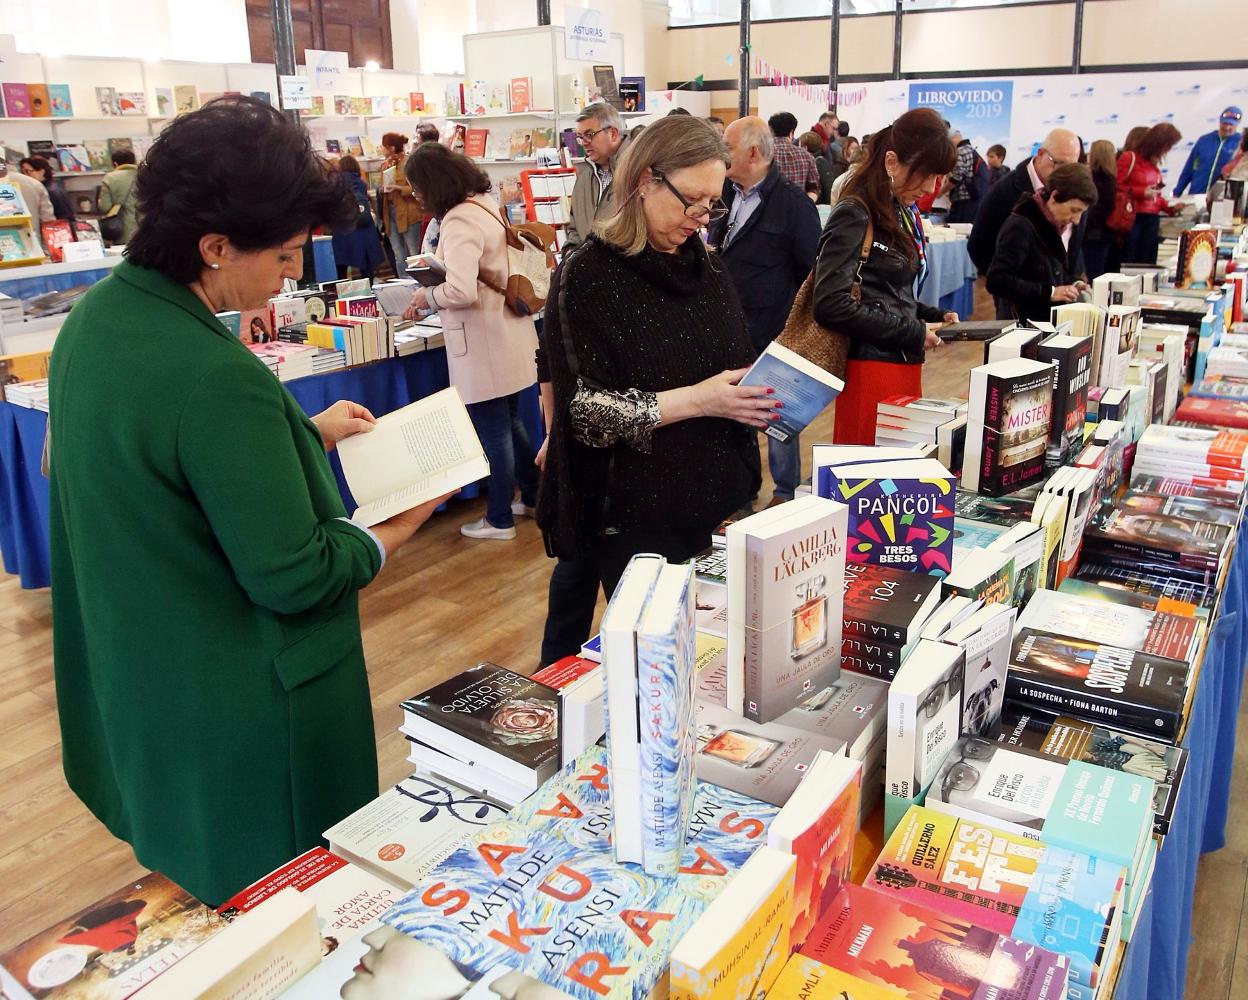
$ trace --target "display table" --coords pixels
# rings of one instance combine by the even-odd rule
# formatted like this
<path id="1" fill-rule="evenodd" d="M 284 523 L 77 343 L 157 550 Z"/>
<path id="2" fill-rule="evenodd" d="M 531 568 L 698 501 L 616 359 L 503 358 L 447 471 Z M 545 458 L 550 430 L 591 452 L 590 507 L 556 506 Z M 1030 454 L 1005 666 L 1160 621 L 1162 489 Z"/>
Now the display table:
<path id="1" fill-rule="evenodd" d="M 963 319 L 970 318 L 974 310 L 974 287 L 977 271 L 969 256 L 966 237 L 960 237 L 929 243 L 927 250 L 928 264 L 928 274 L 918 293 L 918 300 L 929 305 L 937 306 L 946 311 L 954 311 Z"/>
<path id="2" fill-rule="evenodd" d="M 20 576 L 22 588 L 32 589 L 50 586 L 48 519 L 48 482 L 39 472 L 48 414 L 0 402 L 0 553 L 5 571 Z M 341 398 L 363 403 L 377 417 L 449 386 L 445 350 L 439 348 L 406 357 L 287 382 L 287 388 L 308 414 L 315 414 Z M 522 415 L 535 448 L 544 436 L 536 385 L 522 393 Z M 356 506 L 346 486 L 336 456 L 331 454 L 331 463 L 348 511 Z M 465 489 L 464 497 L 476 496 L 476 486 Z"/>
<path id="3" fill-rule="evenodd" d="M 123 260 L 121 256 L 112 255 L 94 260 L 29 266 L 0 271 L 0 291 L 13 298 L 26 299 L 50 292 L 61 291 L 81 285 L 91 285 L 108 276 L 112 269 Z"/>

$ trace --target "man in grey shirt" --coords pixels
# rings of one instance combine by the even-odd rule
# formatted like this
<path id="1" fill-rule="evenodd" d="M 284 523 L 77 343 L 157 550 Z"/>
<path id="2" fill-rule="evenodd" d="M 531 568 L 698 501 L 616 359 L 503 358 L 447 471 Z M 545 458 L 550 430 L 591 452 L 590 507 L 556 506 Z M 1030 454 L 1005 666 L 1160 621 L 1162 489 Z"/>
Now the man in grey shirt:
<path id="1" fill-rule="evenodd" d="M 586 161 L 576 166 L 576 178 L 571 201 L 570 219 L 565 232 L 565 247 L 570 248 L 582 243 L 591 233 L 595 221 L 609 217 L 614 209 L 612 194 L 612 177 L 615 164 L 626 140 L 623 130 L 623 123 L 618 111 L 607 104 L 599 102 L 586 106 L 575 121 L 578 141 L 586 153 Z"/>

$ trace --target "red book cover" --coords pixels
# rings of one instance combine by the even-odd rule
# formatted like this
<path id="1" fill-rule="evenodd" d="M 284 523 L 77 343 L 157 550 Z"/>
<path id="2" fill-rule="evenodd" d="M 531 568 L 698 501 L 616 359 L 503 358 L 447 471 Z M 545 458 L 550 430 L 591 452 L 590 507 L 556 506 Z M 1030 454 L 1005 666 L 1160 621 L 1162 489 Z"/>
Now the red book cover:
<path id="1" fill-rule="evenodd" d="M 1227 427 L 1241 429 L 1248 429 L 1248 400 L 1227 397 L 1211 398 L 1200 398 L 1188 396 L 1179 406 L 1176 412 L 1176 419 L 1213 427 Z"/>
<path id="2" fill-rule="evenodd" d="M 464 154 L 470 158 L 480 159 L 485 157 L 489 129 L 477 129 L 471 128 L 466 130 L 464 145 Z"/>
<path id="3" fill-rule="evenodd" d="M 340 317 L 375 318 L 382 315 L 378 301 L 375 296 L 361 296 L 337 299 L 335 304 L 336 312 Z"/>
<path id="4" fill-rule="evenodd" d="M 531 91 L 531 77 L 520 77 L 511 79 L 510 86 L 510 109 L 513 114 L 530 111 Z"/>
<path id="5" fill-rule="evenodd" d="M 555 689 L 560 689 L 570 685 L 600 666 L 597 662 L 573 655 L 564 658 L 534 673 L 532 679 Z"/>
<path id="6" fill-rule="evenodd" d="M 421 92 L 409 92 L 409 110 L 411 114 L 424 113 L 426 109 L 425 104 L 425 95 Z"/>
<path id="7" fill-rule="evenodd" d="M 41 224 L 41 234 L 44 245 L 52 262 L 57 263 L 63 261 L 63 248 L 67 244 L 75 241 L 75 236 L 69 222 L 65 220 L 55 220 Z"/>

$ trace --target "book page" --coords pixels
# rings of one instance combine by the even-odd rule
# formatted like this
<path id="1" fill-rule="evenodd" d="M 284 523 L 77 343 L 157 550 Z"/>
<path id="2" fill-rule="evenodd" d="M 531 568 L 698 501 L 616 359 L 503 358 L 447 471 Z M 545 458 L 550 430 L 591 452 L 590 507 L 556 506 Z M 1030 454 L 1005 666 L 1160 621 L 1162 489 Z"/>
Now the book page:
<path id="1" fill-rule="evenodd" d="M 483 455 L 455 466 L 445 472 L 425 478 L 358 508 L 352 518 L 355 523 L 369 527 L 430 500 L 461 488 L 489 475 L 489 466 Z"/>
<path id="2" fill-rule="evenodd" d="M 380 418 L 372 432 L 356 435 L 339 443 L 338 450 L 345 478 L 361 509 L 383 500 L 412 501 L 392 512 L 406 509 L 480 478 L 480 469 L 487 467 L 481 445 L 457 390 L 449 388 Z"/>

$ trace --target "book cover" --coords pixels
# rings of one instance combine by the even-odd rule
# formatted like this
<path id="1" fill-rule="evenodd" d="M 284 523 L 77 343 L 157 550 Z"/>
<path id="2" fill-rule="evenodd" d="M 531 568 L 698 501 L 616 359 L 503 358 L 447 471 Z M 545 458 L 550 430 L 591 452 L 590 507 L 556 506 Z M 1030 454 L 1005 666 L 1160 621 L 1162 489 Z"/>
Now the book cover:
<path id="1" fill-rule="evenodd" d="M 409 104 L 409 110 L 411 114 L 424 114 L 426 111 L 426 101 L 424 92 L 409 92 L 408 98 Z"/>
<path id="2" fill-rule="evenodd" d="M 779 724 L 815 733 L 845 742 L 847 755 L 853 759 L 862 760 L 868 750 L 885 729 L 887 709 L 887 683 L 877 677 L 844 672 L 832 685 L 815 693 L 776 720 Z"/>
<path id="3" fill-rule="evenodd" d="M 1099 723 L 1061 715 L 1054 716 L 1048 711 L 1019 713 L 1012 710 L 1003 717 L 998 738 L 1000 742 L 1149 778 L 1155 782 L 1153 832 L 1163 837 L 1168 833 L 1177 803 L 1188 758 L 1187 749 L 1114 729 Z"/>
<path id="4" fill-rule="evenodd" d="M 519 128 L 513 130 L 510 136 L 508 151 L 509 158 L 520 159 L 527 158 L 533 155 L 533 133 L 531 129 Z"/>
<path id="5" fill-rule="evenodd" d="M 1091 517 L 1085 530 L 1085 550 L 1103 553 L 1107 559 L 1125 558 L 1175 564 L 1192 569 L 1216 572 L 1234 536 L 1234 527 L 1194 519 L 1190 514 L 1168 513 L 1143 510 L 1136 507 L 1102 508 Z"/>
<path id="6" fill-rule="evenodd" d="M 670 967 L 670 997 L 674 1000 L 737 1000 L 741 997 L 766 996 L 790 955 L 790 934 L 794 896 L 794 859 L 792 855 L 763 846 L 748 860 L 717 899 L 712 902 L 673 948 Z"/>
<path id="7" fill-rule="evenodd" d="M 1020 522 L 1031 521 L 1039 491 L 1037 487 L 1031 486 L 1013 494 L 991 497 L 959 490 L 955 496 L 954 504 L 956 517 L 988 522 L 1008 528 Z"/>
<path id="8" fill-rule="evenodd" d="M 323 833 L 332 850 L 340 853 L 395 885 L 406 890 L 426 875 L 471 835 L 504 815 L 507 810 L 490 800 L 471 793 L 448 781 L 417 773 L 404 779 L 372 801 Z"/>
<path id="9" fill-rule="evenodd" d="M 1108 583 L 1098 583 L 1076 578 L 1070 578 L 1062 582 L 1058 589 L 1062 593 L 1070 593 L 1086 598 L 1124 604 L 1149 610 L 1160 610 L 1172 614 L 1209 620 L 1208 609 L 1191 602 L 1179 601 L 1169 597 L 1123 589 Z"/>
<path id="10" fill-rule="evenodd" d="M 1202 397 L 1190 395 L 1178 406 L 1176 413 L 1177 419 L 1212 427 L 1224 427 L 1248 430 L 1248 400 L 1226 396 L 1218 397 Z"/>
<path id="11" fill-rule="evenodd" d="M 1230 472 L 1248 470 L 1248 435 L 1229 431 L 1155 424 L 1149 426 L 1140 440 L 1139 456 L 1142 460 L 1146 454 L 1163 462 L 1173 462 L 1197 466 L 1222 467 Z"/>
<path id="12" fill-rule="evenodd" d="M 57 923 L 0 956 L 0 963 L 23 987 L 42 1000 L 124 1000 L 157 978 L 162 972 L 225 928 L 227 922 L 164 876 L 153 873 L 106 896 L 89 907 Z"/>
<path id="13" fill-rule="evenodd" d="M 72 145 L 62 145 L 57 147 L 57 157 L 59 168 L 62 172 L 82 173 L 90 169 L 90 156 L 83 145 L 74 144 Z"/>
<path id="14" fill-rule="evenodd" d="M 1125 882 L 1125 868 L 1090 855 L 1040 843 L 985 824 L 913 805 L 890 836 L 864 883 L 866 888 L 949 914 L 955 918 L 1063 955 L 1069 960 L 1071 1000 L 1093 1000 L 1115 957 Z"/>
<path id="15" fill-rule="evenodd" d="M 618 89 L 623 112 L 644 112 L 646 108 L 646 81 L 644 76 L 622 76 L 619 82 Z"/>
<path id="16" fill-rule="evenodd" d="M 1188 663 L 1103 643 L 1052 635 L 1022 627 L 1013 641 L 1006 691 L 1007 699 L 1022 710 L 1037 709 L 1058 714 L 1067 714 L 1104 723 L 1118 729 L 1169 742 L 1176 742 L 1181 728 L 1189 674 Z"/>
<path id="17" fill-rule="evenodd" d="M 1205 522 L 1229 528 L 1236 528 L 1239 522 L 1238 511 L 1213 501 L 1191 496 L 1171 496 L 1150 492 L 1135 486 L 1116 499 L 1116 506 L 1128 511 L 1169 515 L 1195 521 Z"/>
<path id="18" fill-rule="evenodd" d="M 995 496 L 1014 491 L 1044 478 L 1045 454 L 1049 439 L 1053 392 L 1051 364 L 1016 357 L 972 369 L 968 413 L 967 448 L 963 469 L 963 486 L 969 490 Z"/>
<path id="19" fill-rule="evenodd" d="M 1066 997 L 1068 982 L 1068 959 L 939 911 L 850 884 L 826 915 L 801 953 L 914 1000 L 1056 1000 Z"/>
<path id="20" fill-rule="evenodd" d="M 82 143 L 89 157 L 89 166 L 91 170 L 108 170 L 111 166 L 107 140 L 97 139 L 87 139 Z"/>
<path id="21" fill-rule="evenodd" d="M 1019 628 L 1106 644 L 1129 650 L 1136 650 L 1182 662 L 1188 661 L 1197 631 L 1195 619 L 1100 601 L 1090 601 L 1074 595 L 1039 589 L 1018 618 Z"/>
<path id="22" fill-rule="evenodd" d="M 1137 874 L 1152 831 L 1154 782 L 1149 778 L 967 736 L 955 746 L 929 790 L 925 805 L 938 811 L 999 826 L 1051 845 L 1091 854 L 1128 867 L 1128 886 Z"/>
<path id="23" fill-rule="evenodd" d="M 488 663 L 481 663 L 402 703 L 407 725 L 416 736 L 427 732 L 435 743 L 437 733 L 450 733 L 478 746 L 492 757 L 511 762 L 543 779 L 559 768 L 559 699 L 556 691 L 504 667 Z"/>
<path id="24" fill-rule="evenodd" d="M 593 65 L 594 86 L 601 99 L 617 110 L 623 110 L 621 96 L 618 87 L 614 66 L 610 65 Z"/>
<path id="25" fill-rule="evenodd" d="M 108 117 L 120 115 L 120 107 L 116 88 L 110 87 L 95 87 L 98 115 Z"/>
<path id="26" fill-rule="evenodd" d="M 787 802 L 820 750 L 842 755 L 846 746 L 839 739 L 793 728 L 776 723 L 758 724 L 745 719 L 725 708 L 699 701 L 696 706 L 697 740 L 695 767 L 698 778 L 779 806 Z"/>
<path id="27" fill-rule="evenodd" d="M 531 106 L 532 77 L 515 77 L 510 80 L 510 112 L 515 113 L 521 113 L 529 111 Z"/>
<path id="28" fill-rule="evenodd" d="M 52 116 L 51 104 L 48 86 L 43 83 L 29 83 L 28 88 L 28 96 L 31 116 L 37 118 L 46 118 Z"/>
<path id="29" fill-rule="evenodd" d="M 400 897 L 401 892 L 389 883 L 323 848 L 318 847 L 309 850 L 233 896 L 217 908 L 218 914 L 230 921 L 253 910 L 286 888 L 293 888 L 314 902 L 323 950 L 331 951 L 363 933 Z"/>
<path id="30" fill-rule="evenodd" d="M 489 129 L 477 128 L 470 128 L 466 130 L 465 137 L 464 155 L 474 159 L 483 159 L 486 154 L 486 150 L 489 133 Z"/>
<path id="31" fill-rule="evenodd" d="M 363 156 L 364 152 L 361 136 L 357 135 L 347 135 L 345 139 L 348 151 L 352 155 L 358 157 Z"/>
<path id="32" fill-rule="evenodd" d="M 847 564 L 845 572 L 844 603 L 844 632 L 847 637 L 872 640 L 904 647 L 917 640 L 921 627 L 940 599 L 941 581 L 936 577 L 889 567 L 869 564 Z"/>
<path id="33" fill-rule="evenodd" d="M 73 107 L 69 84 L 48 84 L 47 89 L 51 116 L 61 118 L 73 116 Z"/>
<path id="34" fill-rule="evenodd" d="M 692 742 L 694 725 L 695 647 L 693 566 L 672 564 L 663 566 L 637 630 L 637 715 L 639 726 L 639 766 L 641 782 L 641 811 L 644 869 L 649 874 L 675 875 L 680 864 L 694 789 Z"/>
<path id="35" fill-rule="evenodd" d="M 1248 379 L 1220 374 L 1207 374 L 1204 379 L 1195 385 L 1189 390 L 1186 398 L 1234 399 L 1248 401 Z"/>
<path id="36" fill-rule="evenodd" d="M 115 153 L 119 151 L 123 151 L 135 152 L 134 141 L 128 137 L 117 137 L 107 139 L 107 147 L 110 158 Z"/>
<path id="37" fill-rule="evenodd" d="M 40 234 L 45 250 L 53 263 L 58 263 L 63 260 L 64 246 L 75 241 L 74 233 L 69 222 L 65 220 L 54 220 L 40 224 Z"/>
<path id="38" fill-rule="evenodd" d="M 24 83 L 7 82 L 0 85 L 0 92 L 2 90 L 8 118 L 27 118 L 32 117 L 28 85 Z"/>
<path id="39" fill-rule="evenodd" d="M 609 852 L 594 852 L 508 821 L 499 821 L 469 840 L 384 915 L 384 922 L 436 949 L 476 977 L 502 962 L 560 989 L 577 1000 L 599 1000 L 604 994 L 641 1000 L 666 974 L 672 949 L 705 908 L 707 900 L 681 891 L 678 880 L 648 875 L 634 867 L 615 863 Z"/>
<path id="40" fill-rule="evenodd" d="M 159 87 L 155 89 L 156 112 L 159 117 L 170 117 L 174 115 L 176 107 L 173 87 Z"/>
<path id="41" fill-rule="evenodd" d="M 889 689 L 887 715 L 886 775 L 885 792 L 893 800 L 911 800 L 921 797 L 960 734 L 966 676 L 964 652 L 959 646 L 922 639 L 898 672 Z M 886 832 L 898 817 L 886 816 Z"/>
<path id="42" fill-rule="evenodd" d="M 796 861 L 792 916 L 791 950 L 799 950 L 823 913 L 850 879 L 862 791 L 862 764 L 843 757 L 820 753 L 801 784 L 773 821 L 768 832 L 768 847 L 794 855 Z"/>
<path id="43" fill-rule="evenodd" d="M 1037 348 L 1037 361 L 1053 364 L 1053 407 L 1046 461 L 1051 465 L 1060 465 L 1082 448 L 1091 370 L 1092 340 L 1088 338 L 1059 335 L 1041 342 Z"/>
<path id="44" fill-rule="evenodd" d="M 370 98 L 360 95 L 354 95 L 349 98 L 349 114 L 353 116 L 366 116 L 372 114 L 372 102 Z"/>
<path id="45" fill-rule="evenodd" d="M 180 114 L 196 110 L 199 106 L 199 98 L 197 89 L 195 85 L 177 85 L 173 87 L 176 113 Z"/>
<path id="46" fill-rule="evenodd" d="M 820 491 L 827 481 L 830 497 L 849 506 L 847 561 L 891 566 L 943 578 L 952 568 L 955 517 L 953 503 L 957 482 L 939 462 L 928 459 L 863 465 L 832 467 L 820 481 Z"/>
<path id="47" fill-rule="evenodd" d="M 727 530 L 729 564 L 738 567 L 728 573 L 728 704 L 753 721 L 764 722 L 774 719 L 835 680 L 839 672 L 847 507 L 825 498 L 809 497 L 770 509 L 731 525 Z"/>
<path id="48" fill-rule="evenodd" d="M 1218 252 L 1218 231 L 1211 228 L 1185 230 L 1180 236 L 1178 253 L 1176 261 L 1175 286 L 1179 288 L 1214 288 Z"/>
<path id="49" fill-rule="evenodd" d="M 953 628 L 943 640 L 961 647 L 965 655 L 963 694 L 963 710 L 960 728 L 961 735 L 983 736 L 993 731 L 999 722 L 1005 699 L 1007 672 L 1010 660 L 1011 640 L 1017 613 L 1013 607 L 998 603 L 986 605 L 960 626 Z"/>
<path id="50" fill-rule="evenodd" d="M 898 1000 L 902 995 L 893 989 L 877 985 L 798 953 L 791 956 L 774 985 L 770 995 L 780 998 L 799 998 L 803 1000 Z"/>
<path id="51" fill-rule="evenodd" d="M 784 405 L 772 413 L 772 419 L 764 432 L 782 443 L 804 430 L 844 389 L 843 381 L 773 340 L 739 381 L 741 386 L 764 386 L 774 390 L 775 398 Z"/>
<path id="52" fill-rule="evenodd" d="M 119 91 L 116 95 L 117 105 L 120 114 L 124 116 L 144 116 L 147 112 L 146 94 L 142 91 L 134 92 L 125 92 Z"/>
<path id="53" fill-rule="evenodd" d="M 1174 575 L 1173 567 L 1164 564 L 1148 563 L 1125 566 L 1087 557 L 1081 563 L 1075 579 L 1086 580 L 1135 592 L 1197 605 L 1210 612 L 1216 604 L 1216 590 L 1212 580 L 1195 581 Z"/>

